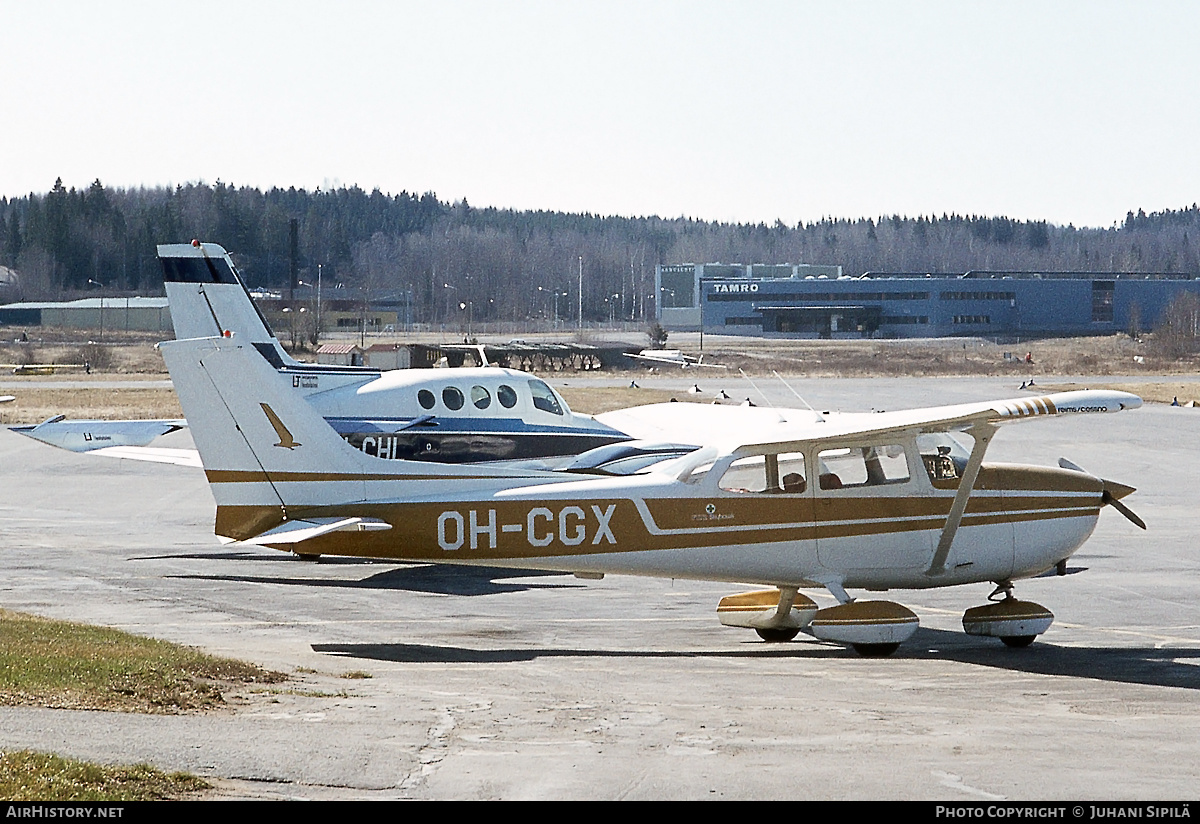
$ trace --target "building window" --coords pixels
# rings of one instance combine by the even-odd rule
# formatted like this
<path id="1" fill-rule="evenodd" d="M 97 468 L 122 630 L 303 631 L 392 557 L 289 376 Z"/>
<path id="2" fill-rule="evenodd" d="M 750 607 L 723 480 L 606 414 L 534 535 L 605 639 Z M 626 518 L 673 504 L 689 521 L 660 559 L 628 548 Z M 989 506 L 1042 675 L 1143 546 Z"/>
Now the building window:
<path id="1" fill-rule="evenodd" d="M 881 319 L 881 325 L 905 325 L 928 324 L 928 316 L 883 316 Z"/>
<path id="2" fill-rule="evenodd" d="M 1015 292 L 940 292 L 940 300 L 1015 300 Z"/>
<path id="3" fill-rule="evenodd" d="M 955 315 L 952 320 L 953 324 L 972 325 L 989 325 L 991 321 L 989 315 Z"/>
<path id="4" fill-rule="evenodd" d="M 695 296 L 695 268 L 690 267 L 662 267 L 660 274 L 660 290 L 659 299 L 661 308 L 692 308 L 698 305 Z"/>
<path id="5" fill-rule="evenodd" d="M 1112 323 L 1114 319 L 1114 301 L 1115 281 L 1092 281 L 1092 323 Z"/>

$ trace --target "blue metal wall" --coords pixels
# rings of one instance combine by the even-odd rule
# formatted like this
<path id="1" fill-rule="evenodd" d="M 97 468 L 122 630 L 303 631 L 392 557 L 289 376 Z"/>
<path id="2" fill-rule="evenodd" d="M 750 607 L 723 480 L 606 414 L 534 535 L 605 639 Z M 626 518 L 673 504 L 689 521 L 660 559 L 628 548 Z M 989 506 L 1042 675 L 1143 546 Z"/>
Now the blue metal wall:
<path id="1" fill-rule="evenodd" d="M 1140 277 L 1134 274 L 1078 277 L 876 277 L 829 279 L 701 279 L 703 330 L 716 333 L 789 337 L 827 337 L 831 338 L 1056 335 L 1103 334 L 1128 330 L 1135 304 L 1142 329 L 1152 328 L 1171 301 L 1184 290 L 1200 296 L 1200 280 Z"/>

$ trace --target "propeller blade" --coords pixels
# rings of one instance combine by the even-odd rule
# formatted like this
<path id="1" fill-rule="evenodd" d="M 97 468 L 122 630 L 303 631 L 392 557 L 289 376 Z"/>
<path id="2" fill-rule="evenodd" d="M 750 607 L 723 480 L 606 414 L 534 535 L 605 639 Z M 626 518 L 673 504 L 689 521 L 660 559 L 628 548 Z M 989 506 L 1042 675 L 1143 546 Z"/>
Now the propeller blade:
<path id="1" fill-rule="evenodd" d="M 1124 504 L 1107 489 L 1102 492 L 1102 503 L 1110 505 L 1124 516 L 1135 525 L 1144 530 L 1147 529 L 1145 522 L 1128 507 Z"/>

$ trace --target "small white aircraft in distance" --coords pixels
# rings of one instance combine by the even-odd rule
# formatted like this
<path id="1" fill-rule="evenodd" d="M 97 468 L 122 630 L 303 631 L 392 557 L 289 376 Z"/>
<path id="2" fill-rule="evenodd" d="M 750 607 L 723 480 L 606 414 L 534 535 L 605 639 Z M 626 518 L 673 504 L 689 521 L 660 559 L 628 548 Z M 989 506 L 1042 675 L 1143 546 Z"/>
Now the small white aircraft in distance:
<path id="1" fill-rule="evenodd" d="M 57 370 L 66 369 L 84 369 L 84 364 L 10 364 L 0 364 L 0 369 L 11 369 L 13 375 L 53 375 Z"/>
<path id="2" fill-rule="evenodd" d="M 648 363 L 653 366 L 666 365 L 678 366 L 682 368 L 702 367 L 713 368 L 728 368 L 724 365 L 703 363 L 703 354 L 696 356 L 688 355 L 678 349 L 644 349 L 637 353 L 626 353 L 625 357 L 640 362 Z"/>
<path id="3" fill-rule="evenodd" d="M 296 552 L 571 572 L 586 578 L 610 573 L 754 583 L 770 587 L 724 598 L 717 609 L 722 623 L 755 629 L 766 641 L 787 641 L 803 629 L 820 639 L 852 646 L 864 655 L 888 655 L 917 629 L 918 617 L 892 600 L 855 600 L 847 590 L 919 589 L 993 582 L 991 602 L 965 611 L 964 630 L 1023 647 L 1048 628 L 1054 616 L 1046 607 L 1013 598 L 1013 582 L 1061 567 L 1088 538 L 1108 503 L 1145 528 L 1120 501 L 1134 489 L 1086 473 L 1064 461 L 1059 469 L 982 463 L 999 425 L 1065 414 L 1109 413 L 1141 406 L 1139 397 L 1117 391 L 1087 391 L 887 413 L 822 416 L 811 411 L 677 404 L 642 406 L 612 414 L 634 436 L 654 437 L 666 427 L 683 440 L 703 439 L 704 447 L 621 465 L 618 443 L 591 451 L 563 470 L 379 459 L 345 442 L 301 396 L 282 389 L 273 366 L 235 335 L 160 343 L 216 500 L 216 532 L 221 538 Z M 823 610 L 799 589 L 825 587 L 839 603 Z M 969 434 L 972 446 L 964 448 L 950 433 Z M 727 432 L 754 433 L 737 440 Z"/>

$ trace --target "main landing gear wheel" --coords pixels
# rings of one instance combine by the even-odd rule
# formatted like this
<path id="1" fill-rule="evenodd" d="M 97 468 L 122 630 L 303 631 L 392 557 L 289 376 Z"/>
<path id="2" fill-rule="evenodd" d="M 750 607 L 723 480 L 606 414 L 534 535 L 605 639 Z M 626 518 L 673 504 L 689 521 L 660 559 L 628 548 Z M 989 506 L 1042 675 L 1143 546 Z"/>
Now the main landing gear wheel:
<path id="1" fill-rule="evenodd" d="M 774 643 L 788 642 L 795 638 L 800 631 L 799 628 L 756 628 L 756 631 L 760 638 L 767 642 Z"/>
<path id="2" fill-rule="evenodd" d="M 878 658 L 890 656 L 899 648 L 900 643 L 858 643 L 850 645 L 860 656 L 870 658 Z"/>
<path id="3" fill-rule="evenodd" d="M 1034 635 L 1022 635 L 1020 636 L 1001 636 L 1001 640 L 1007 646 L 1011 648 L 1024 648 L 1030 646 L 1038 636 Z"/>

